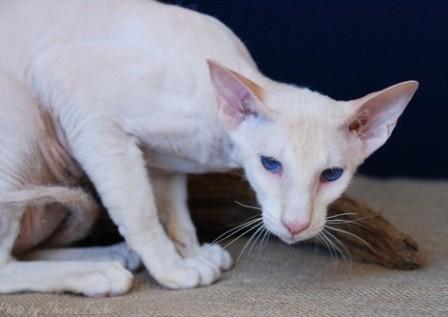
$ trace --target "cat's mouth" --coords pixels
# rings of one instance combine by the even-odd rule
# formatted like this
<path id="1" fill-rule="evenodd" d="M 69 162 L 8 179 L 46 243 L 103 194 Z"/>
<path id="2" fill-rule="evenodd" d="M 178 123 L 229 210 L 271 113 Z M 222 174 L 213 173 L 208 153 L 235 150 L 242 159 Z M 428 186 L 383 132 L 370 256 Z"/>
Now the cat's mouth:
<path id="1" fill-rule="evenodd" d="M 271 233 L 275 235 L 281 240 L 289 245 L 293 244 L 310 239 L 318 235 L 324 229 L 325 225 L 324 223 L 312 224 L 305 230 L 295 235 L 293 235 L 283 228 L 282 224 L 275 225 L 268 220 L 264 221 L 264 225 Z"/>
<path id="2" fill-rule="evenodd" d="M 296 237 L 294 239 L 295 242 L 304 241 L 313 238 L 317 236 L 321 233 L 325 226 L 325 225 L 320 224 L 313 227 L 310 226 L 310 229 L 308 229 L 305 231 L 301 233 Z"/>
<path id="3" fill-rule="evenodd" d="M 305 241 L 309 239 L 311 239 L 319 234 L 322 230 L 323 229 L 319 230 L 316 230 L 312 232 L 304 232 L 296 236 L 290 236 L 292 235 L 287 236 L 281 235 L 283 236 L 278 236 L 281 240 L 290 245 L 303 241 Z"/>

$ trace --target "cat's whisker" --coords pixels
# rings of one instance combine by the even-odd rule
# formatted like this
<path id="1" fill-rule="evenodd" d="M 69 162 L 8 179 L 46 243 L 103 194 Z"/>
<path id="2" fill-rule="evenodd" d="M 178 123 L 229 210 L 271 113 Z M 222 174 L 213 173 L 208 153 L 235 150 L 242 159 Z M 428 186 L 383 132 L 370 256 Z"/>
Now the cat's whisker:
<path id="1" fill-rule="evenodd" d="M 325 230 L 319 234 L 319 238 L 321 238 L 321 243 L 322 241 L 324 245 L 329 252 L 331 257 L 335 257 L 337 255 L 333 253 L 335 252 L 334 251 L 332 246 L 328 241 L 328 236 L 327 238 L 326 234 Z"/>
<path id="2" fill-rule="evenodd" d="M 330 238 L 333 237 L 330 232 L 326 231 L 325 234 L 326 238 L 327 236 L 328 241 L 332 246 L 336 252 L 336 253 L 340 255 L 344 262 L 346 260 L 345 255 L 335 242 Z"/>
<path id="3" fill-rule="evenodd" d="M 329 252 L 331 258 L 333 256 L 332 251 L 329 246 L 325 240 L 323 236 L 323 232 L 319 232 L 316 236 L 313 237 L 313 241 L 315 239 L 317 243 L 318 244 L 319 244 L 323 247 Z M 315 250 L 316 252 L 316 247 Z"/>
<path id="4" fill-rule="evenodd" d="M 236 204 L 240 206 L 245 208 L 252 209 L 260 211 L 263 210 L 260 207 L 247 204 L 242 203 L 238 201 L 235 201 Z"/>
<path id="5" fill-rule="evenodd" d="M 370 215 L 372 216 L 367 216 L 355 219 L 347 219 L 341 218 L 343 219 L 335 218 L 334 219 L 326 218 L 327 223 L 328 222 L 338 222 L 351 223 L 360 222 L 366 219 L 368 219 L 373 218 L 378 216 L 376 215 Z"/>
<path id="6" fill-rule="evenodd" d="M 319 245 L 323 244 L 322 243 L 322 241 L 320 237 L 320 236 L 319 232 L 318 234 L 311 238 L 310 240 L 313 246 L 314 253 L 317 253 L 318 248 L 319 250 Z"/>
<path id="7" fill-rule="evenodd" d="M 342 224 L 357 223 L 361 221 L 356 220 L 347 220 L 341 219 L 335 220 L 329 219 L 331 220 L 327 220 L 326 223 L 338 224 Z"/>
<path id="8" fill-rule="evenodd" d="M 238 240 L 243 236 L 250 232 L 251 231 L 256 229 L 260 226 L 258 225 L 252 225 L 242 233 L 235 238 L 224 246 L 223 247 L 223 248 L 227 248 L 228 247 L 234 243 Z"/>
<path id="9" fill-rule="evenodd" d="M 260 256 L 262 252 L 265 248 L 269 239 L 271 234 L 269 230 L 266 227 L 263 235 L 262 240 L 260 244 L 259 252 Z"/>
<path id="10" fill-rule="evenodd" d="M 254 247 L 257 243 L 259 240 L 265 229 L 265 227 L 261 225 L 260 230 L 257 230 L 257 233 L 254 240 L 247 253 L 248 256 L 250 256 Z"/>
<path id="11" fill-rule="evenodd" d="M 248 255 L 251 255 L 252 254 L 252 250 L 253 250 L 256 244 L 259 240 L 262 235 L 263 235 L 264 231 L 265 230 L 266 230 L 264 226 L 263 227 L 262 225 L 261 230 L 256 237 L 252 245 L 249 249 L 248 251 Z"/>
<path id="12" fill-rule="evenodd" d="M 343 216 L 347 214 L 348 213 L 342 213 L 344 214 L 340 214 L 329 217 L 326 218 L 326 222 L 327 224 L 338 225 L 349 224 L 353 224 L 365 229 L 368 229 L 368 227 L 362 224 L 362 220 L 373 218 L 379 216 L 377 215 L 373 215 L 362 217 L 355 219 L 346 219 Z M 338 216 L 342 216 L 342 217 L 338 217 Z M 355 214 L 357 213 L 352 213 Z"/>
<path id="13" fill-rule="evenodd" d="M 333 243 L 334 247 L 337 248 L 338 252 L 347 271 L 352 271 L 353 267 L 353 263 L 351 255 L 349 251 L 345 245 L 334 235 L 330 232 L 326 230 L 326 236 L 327 234 L 329 240 Z M 338 262 L 339 261 L 336 261 L 336 267 Z"/>
<path id="14" fill-rule="evenodd" d="M 363 239 L 358 236 L 357 235 L 342 229 L 333 227 L 331 226 L 327 226 L 328 229 L 339 232 L 346 234 L 360 241 L 366 245 L 372 252 L 376 253 L 372 246 Z"/>
<path id="15" fill-rule="evenodd" d="M 357 213 L 351 212 L 347 212 L 345 213 L 337 214 L 332 216 L 326 217 L 326 219 L 330 219 L 342 216 L 351 215 L 360 215 Z"/>
<path id="16" fill-rule="evenodd" d="M 365 225 L 360 223 L 352 223 L 338 222 L 332 223 L 334 222 L 329 222 L 326 224 L 330 225 L 334 225 L 337 226 L 341 225 L 350 224 L 355 225 L 359 227 L 364 229 L 368 229 L 369 228 Z"/>
<path id="17" fill-rule="evenodd" d="M 257 222 L 253 222 L 251 223 L 246 225 L 239 228 L 238 229 L 238 230 L 233 231 L 217 240 L 212 243 L 213 244 L 218 244 L 224 241 L 225 240 L 229 239 L 247 228 L 257 224 Z"/>
<path id="18" fill-rule="evenodd" d="M 324 229 L 319 236 L 323 239 L 320 241 L 322 241 L 330 254 L 330 257 L 336 258 L 337 256 L 337 254 L 333 247 L 333 245 L 330 240 L 327 236 L 327 235 Z M 337 262 L 335 262 L 337 268 Z"/>
<path id="19" fill-rule="evenodd" d="M 368 229 L 368 227 L 362 223 L 363 220 L 374 217 L 376 216 L 368 216 L 366 217 L 365 217 L 353 220 L 337 219 L 331 219 L 326 221 L 327 224 L 336 225 L 352 224 L 360 227 L 366 229 Z"/>
<path id="20" fill-rule="evenodd" d="M 256 222 L 256 221 L 254 218 L 253 220 L 243 223 L 229 229 L 220 235 L 212 241 L 212 244 L 214 244 L 218 243 L 223 240 L 229 237 L 250 225 Z"/>
<path id="21" fill-rule="evenodd" d="M 345 245 L 333 234 L 331 232 L 327 231 L 326 233 L 331 237 L 329 238 L 333 238 L 335 244 L 337 243 L 342 249 L 345 252 L 340 252 L 341 255 L 344 261 L 352 263 L 352 260 L 351 255 L 349 251 Z"/>
<path id="22" fill-rule="evenodd" d="M 217 237 L 214 241 L 213 239 L 212 245 L 220 242 L 226 239 L 231 237 L 242 230 L 248 227 L 249 226 L 261 221 L 261 216 L 260 218 L 252 219 L 245 222 L 236 226 L 236 227 L 231 228 Z"/>
<path id="23" fill-rule="evenodd" d="M 250 244 L 250 243 L 259 232 L 259 231 L 263 229 L 263 223 L 259 223 L 256 227 L 257 228 L 248 240 L 244 245 L 237 258 L 236 262 L 239 262 L 240 259 L 246 249 Z"/>

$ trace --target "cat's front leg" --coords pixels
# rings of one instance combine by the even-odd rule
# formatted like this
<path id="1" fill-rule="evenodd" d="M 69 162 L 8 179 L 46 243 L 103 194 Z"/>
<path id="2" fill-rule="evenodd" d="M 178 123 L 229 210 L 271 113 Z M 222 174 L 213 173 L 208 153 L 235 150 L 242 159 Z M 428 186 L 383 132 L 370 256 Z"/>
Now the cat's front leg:
<path id="1" fill-rule="evenodd" d="M 160 217 L 166 229 L 168 235 L 174 243 L 180 254 L 186 258 L 202 258 L 213 263 L 219 270 L 228 270 L 232 265 L 232 259 L 229 253 L 219 245 L 205 244 L 201 246 L 198 241 L 195 228 L 191 218 L 187 203 L 187 179 L 185 174 L 174 173 L 152 170 L 151 172 L 153 185 Z"/>
<path id="2" fill-rule="evenodd" d="M 134 138 L 121 130 L 113 118 L 96 114 L 95 118 L 84 119 L 82 127 L 71 128 L 70 122 L 65 123 L 66 135 L 71 151 L 91 179 L 111 217 L 118 227 L 131 249 L 138 253 L 149 271 L 160 284 L 172 288 L 188 288 L 210 284 L 219 277 L 212 264 L 205 262 L 200 262 L 182 258 L 177 252 L 173 243 L 167 236 L 159 220 L 151 184 L 145 166 L 143 156 Z"/>

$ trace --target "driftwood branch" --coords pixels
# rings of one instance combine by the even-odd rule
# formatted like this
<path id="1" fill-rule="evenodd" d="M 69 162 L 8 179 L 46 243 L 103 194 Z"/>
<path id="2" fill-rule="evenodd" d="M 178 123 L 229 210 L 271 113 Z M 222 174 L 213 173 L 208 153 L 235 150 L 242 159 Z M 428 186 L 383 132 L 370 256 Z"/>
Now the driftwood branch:
<path id="1" fill-rule="evenodd" d="M 423 258 L 415 241 L 408 235 L 400 231 L 380 214 L 359 201 L 343 196 L 331 205 L 329 209 L 329 216 L 336 216 L 340 219 L 350 221 L 345 223 L 331 224 L 337 228 L 349 232 L 350 234 L 339 231 L 332 232 L 346 247 L 350 253 L 352 259 L 366 262 L 379 264 L 389 268 L 400 269 L 415 269 L 421 267 L 423 263 Z M 189 189 L 191 208 L 194 220 L 200 231 L 211 232 L 215 235 L 243 222 L 247 218 L 255 214 L 255 210 L 247 209 L 237 205 L 235 201 L 251 204 L 256 204 L 254 194 L 247 183 L 243 180 L 239 174 L 213 174 L 202 176 L 194 176 L 190 178 Z M 319 246 L 326 248 L 325 244 Z"/>
<path id="2" fill-rule="evenodd" d="M 400 269 L 415 269 L 421 267 L 423 263 L 423 258 L 415 241 L 408 235 L 399 230 L 380 214 L 359 201 L 343 196 L 331 205 L 328 212 L 330 217 L 338 215 L 338 219 L 342 219 L 354 222 L 331 225 L 351 233 L 352 235 L 339 232 L 332 232 L 346 247 L 353 260 L 375 263 L 389 268 Z M 247 183 L 242 179 L 240 174 L 214 174 L 190 177 L 189 184 L 190 209 L 199 233 L 203 237 L 212 239 L 228 229 L 241 223 L 251 216 L 255 214 L 255 210 L 244 208 L 234 202 L 237 201 L 248 204 L 256 204 L 255 196 Z M 121 239 L 116 228 L 104 211 L 88 238 L 80 242 L 79 245 L 89 245 L 108 244 L 117 242 Z M 318 240 L 309 242 L 319 244 Z M 363 240 L 356 239 L 354 234 Z M 323 244 L 319 247 L 328 248 Z M 366 243 L 372 247 L 367 247 Z"/>

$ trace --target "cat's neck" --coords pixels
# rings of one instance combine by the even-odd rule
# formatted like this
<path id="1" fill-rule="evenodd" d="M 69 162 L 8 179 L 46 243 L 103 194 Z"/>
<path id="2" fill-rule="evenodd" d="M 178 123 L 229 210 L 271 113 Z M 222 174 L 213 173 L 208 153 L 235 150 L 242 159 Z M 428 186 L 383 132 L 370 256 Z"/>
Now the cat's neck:
<path id="1" fill-rule="evenodd" d="M 204 135 L 199 126 L 196 126 L 197 129 L 193 129 L 186 131 L 181 135 L 166 137 L 158 142 L 146 143 L 144 147 L 149 167 L 180 172 L 189 173 L 226 172 L 243 166 L 235 150 L 234 145 L 226 133 L 221 134 L 217 133 Z"/>
<path id="2" fill-rule="evenodd" d="M 235 147 L 229 135 L 223 127 L 216 113 L 212 112 L 193 115 L 183 109 L 178 109 L 177 114 L 167 113 L 166 118 L 158 116 L 152 119 L 152 116 L 136 118 L 131 118 L 129 124 L 124 124 L 132 129 L 131 133 L 137 136 L 145 153 L 146 159 L 150 167 L 166 170 L 189 173 L 224 172 L 241 167 L 241 162 L 236 152 Z"/>

